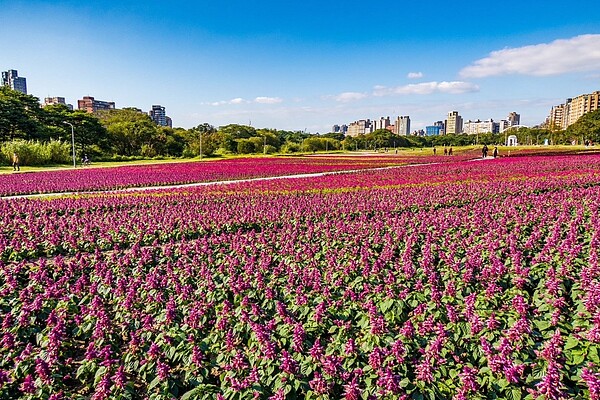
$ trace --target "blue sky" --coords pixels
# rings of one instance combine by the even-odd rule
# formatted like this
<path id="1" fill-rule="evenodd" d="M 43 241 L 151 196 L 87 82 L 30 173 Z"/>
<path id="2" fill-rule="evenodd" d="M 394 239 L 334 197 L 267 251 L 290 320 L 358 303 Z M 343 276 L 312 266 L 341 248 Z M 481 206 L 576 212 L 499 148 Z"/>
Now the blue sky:
<path id="1" fill-rule="evenodd" d="M 472 2 L 324 1 L 160 1 L 0 1 L 0 69 L 17 69 L 27 80 L 29 93 L 38 97 L 61 96 L 76 106 L 76 100 L 85 95 L 116 102 L 117 108 L 132 106 L 147 110 L 154 104 L 164 105 L 175 126 L 190 127 L 205 122 L 218 126 L 231 123 L 250 124 L 254 126 L 327 133 L 332 125 L 383 116 L 410 115 L 413 130 L 445 118 L 448 111 L 458 110 L 464 119 L 503 119 L 512 110 L 520 113 L 523 124 L 532 125 L 542 122 L 552 105 L 579 94 L 600 90 L 600 8 L 593 1 L 497 2 Z"/>

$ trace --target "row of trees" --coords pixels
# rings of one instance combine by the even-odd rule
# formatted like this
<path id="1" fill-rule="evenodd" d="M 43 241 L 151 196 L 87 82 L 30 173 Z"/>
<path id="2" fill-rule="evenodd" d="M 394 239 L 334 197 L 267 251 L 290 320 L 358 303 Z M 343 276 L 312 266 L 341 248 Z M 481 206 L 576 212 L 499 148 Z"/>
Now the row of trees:
<path id="1" fill-rule="evenodd" d="M 217 128 L 207 123 L 202 124 L 190 129 L 162 127 L 156 125 L 148 115 L 132 108 L 106 111 L 93 115 L 80 110 L 73 111 L 62 105 L 40 107 L 38 98 L 15 91 L 7 87 L 0 87 L 0 144 L 20 140 L 43 143 L 56 142 L 71 142 L 71 123 L 76 133 L 76 150 L 79 158 L 85 153 L 95 160 L 122 157 L 182 157 L 209 156 L 216 153 L 235 153 L 240 154 L 281 152 L 285 153 L 406 147 L 458 146 L 476 144 L 504 144 L 508 134 L 515 134 L 521 144 L 543 144 L 547 139 L 550 144 L 569 144 L 575 141 L 581 143 L 586 141 L 600 142 L 600 111 L 586 114 L 576 123 L 564 131 L 552 131 L 544 129 L 522 128 L 499 134 L 465 135 L 449 135 L 424 137 L 395 135 L 386 129 L 355 137 L 346 137 L 339 133 L 330 133 L 323 135 L 311 135 L 304 132 L 269 129 L 257 129 L 250 126 L 231 124 Z"/>

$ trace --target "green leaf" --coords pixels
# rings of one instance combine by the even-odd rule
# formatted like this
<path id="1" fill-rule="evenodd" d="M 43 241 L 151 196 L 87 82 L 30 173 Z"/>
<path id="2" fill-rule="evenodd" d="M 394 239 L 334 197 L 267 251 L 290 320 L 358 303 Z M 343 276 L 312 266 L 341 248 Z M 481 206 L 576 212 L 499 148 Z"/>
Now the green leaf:
<path id="1" fill-rule="evenodd" d="M 567 350 L 577 347 L 578 343 L 579 345 L 579 340 L 572 336 L 568 338 L 565 344 L 565 345 L 564 349 Z"/>
<path id="2" fill-rule="evenodd" d="M 157 386 L 160 382 L 160 377 L 156 376 L 151 382 L 148 387 L 148 390 L 150 390 Z"/>

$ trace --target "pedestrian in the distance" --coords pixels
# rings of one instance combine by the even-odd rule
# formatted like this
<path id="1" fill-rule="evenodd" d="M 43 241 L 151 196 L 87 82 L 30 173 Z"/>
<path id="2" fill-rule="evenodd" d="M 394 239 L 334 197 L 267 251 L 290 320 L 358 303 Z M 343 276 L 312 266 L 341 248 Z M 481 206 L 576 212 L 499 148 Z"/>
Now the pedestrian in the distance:
<path id="1" fill-rule="evenodd" d="M 485 143 L 482 149 L 482 157 L 483 159 L 487 158 L 488 150 L 488 148 L 486 144 Z"/>
<path id="2" fill-rule="evenodd" d="M 13 166 L 13 171 L 20 171 L 20 165 L 19 158 L 16 152 L 14 153 L 13 154 L 12 160 Z"/>
<path id="3" fill-rule="evenodd" d="M 451 156 L 453 155 L 453 149 L 451 145 L 448 151 L 448 155 Z"/>
<path id="4" fill-rule="evenodd" d="M 498 148 L 499 147 L 495 146 L 493 152 L 493 157 L 495 160 L 498 156 Z"/>
<path id="5" fill-rule="evenodd" d="M 436 148 L 434 145 L 433 150 L 433 154 L 435 157 L 436 153 Z"/>
<path id="6" fill-rule="evenodd" d="M 448 155 L 448 150 L 445 146 L 444 148 L 444 154 L 445 156 Z"/>

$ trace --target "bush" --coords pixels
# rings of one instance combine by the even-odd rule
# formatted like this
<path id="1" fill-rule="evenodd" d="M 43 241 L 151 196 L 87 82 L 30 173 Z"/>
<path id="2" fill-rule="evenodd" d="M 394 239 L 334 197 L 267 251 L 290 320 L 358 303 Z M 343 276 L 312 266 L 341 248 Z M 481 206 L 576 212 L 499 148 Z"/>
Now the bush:
<path id="1" fill-rule="evenodd" d="M 254 153 L 255 151 L 255 147 L 253 143 L 248 139 L 238 139 L 237 142 L 237 153 L 242 154 L 247 154 Z"/>
<path id="2" fill-rule="evenodd" d="M 13 152 L 19 155 L 20 165 L 39 166 L 53 164 L 66 164 L 70 162 L 70 157 L 71 147 L 69 143 L 52 140 L 48 142 L 29 141 L 19 140 L 3 143 L 0 147 L 0 162 L 4 165 L 11 165 Z"/>
<path id="3" fill-rule="evenodd" d="M 281 151 L 283 153 L 295 153 L 300 152 L 300 147 L 302 146 L 298 143 L 292 142 L 287 142 L 282 146 Z"/>

